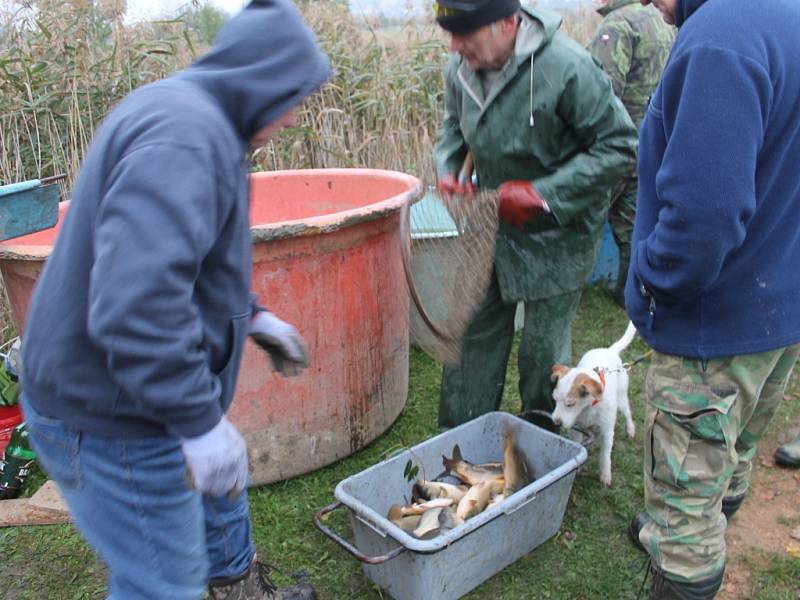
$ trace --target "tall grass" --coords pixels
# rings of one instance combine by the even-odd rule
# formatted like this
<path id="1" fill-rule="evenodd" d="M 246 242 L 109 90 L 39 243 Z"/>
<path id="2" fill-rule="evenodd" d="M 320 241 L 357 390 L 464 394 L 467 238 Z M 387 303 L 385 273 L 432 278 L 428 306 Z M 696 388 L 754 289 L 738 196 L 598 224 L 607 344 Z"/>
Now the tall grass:
<path id="1" fill-rule="evenodd" d="M 124 0 L 110 0 L 99 3 L 92 0 L 26 0 L 16 11 L 0 15 L 0 132 L 0 180 L 10 182 L 63 172 L 69 176 L 68 187 L 91 140 L 95 128 L 112 106 L 133 89 L 150 81 L 161 78 L 187 62 L 193 53 L 191 44 L 179 23 L 126 27 L 121 23 L 125 8 Z"/>
<path id="2" fill-rule="evenodd" d="M 0 9 L 0 184 L 66 172 L 68 178 L 63 188 L 67 197 L 82 158 L 100 121 L 118 101 L 135 88 L 183 68 L 203 49 L 210 32 L 192 29 L 183 18 L 127 26 L 124 21 L 125 0 L 24 0 L 12 11 Z M 366 167 L 393 169 L 430 177 L 433 145 L 443 108 L 442 70 L 448 56 L 446 36 L 426 18 L 397 23 L 390 28 L 352 16 L 341 0 L 300 1 L 299 6 L 335 66 L 332 81 L 303 105 L 296 128 L 285 132 L 252 157 L 257 168 L 270 170 L 289 168 Z M 567 13 L 564 29 L 584 44 L 597 23 L 588 13 Z M 0 308 L 0 331 L 9 321 L 5 303 Z"/>
<path id="3" fill-rule="evenodd" d="M 135 88 L 186 66 L 203 47 L 196 34 L 180 19 L 128 26 L 123 23 L 126 0 L 25 0 L 15 12 L 0 13 L 0 181 L 9 182 L 61 172 L 68 173 L 68 191 L 96 127 L 112 106 Z M 253 156 L 258 166 L 268 169 L 349 166 L 373 166 L 421 173 L 430 156 L 442 108 L 442 70 L 447 57 L 447 42 L 442 32 L 428 21 L 409 21 L 387 29 L 353 17 L 340 0 L 321 0 L 299 3 L 334 65 L 335 75 L 328 85 L 304 104 L 298 126 Z M 564 30 L 585 43 L 596 23 L 587 13 L 567 13 Z"/>
<path id="4" fill-rule="evenodd" d="M 357 21 L 341 4 L 333 4 L 324 11 L 307 10 L 307 19 L 334 65 L 334 75 L 329 84 L 304 104 L 299 127 L 285 134 L 254 157 L 257 163 L 264 168 L 365 167 L 385 168 L 421 173 L 421 165 L 429 163 L 435 131 L 442 109 L 442 68 L 447 55 L 443 39 L 433 26 L 410 23 L 388 32 Z"/>

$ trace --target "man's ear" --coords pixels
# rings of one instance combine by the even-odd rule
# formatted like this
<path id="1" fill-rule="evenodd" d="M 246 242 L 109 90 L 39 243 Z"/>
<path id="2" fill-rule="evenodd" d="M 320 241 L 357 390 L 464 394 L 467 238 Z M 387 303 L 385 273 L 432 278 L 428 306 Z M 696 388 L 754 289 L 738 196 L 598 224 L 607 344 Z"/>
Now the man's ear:
<path id="1" fill-rule="evenodd" d="M 556 382 L 567 373 L 570 371 L 570 367 L 563 365 L 558 364 L 553 366 L 551 370 L 551 381 Z"/>

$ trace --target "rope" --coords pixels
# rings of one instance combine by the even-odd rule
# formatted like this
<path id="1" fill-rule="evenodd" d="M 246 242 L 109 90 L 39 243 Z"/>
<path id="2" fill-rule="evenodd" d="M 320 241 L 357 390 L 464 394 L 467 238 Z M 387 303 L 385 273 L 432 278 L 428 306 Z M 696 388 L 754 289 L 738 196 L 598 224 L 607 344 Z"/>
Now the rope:
<path id="1" fill-rule="evenodd" d="M 650 574 L 651 568 L 650 570 L 651 564 L 651 559 L 649 555 L 644 564 L 645 572 L 641 585 L 636 597 L 636 600 L 641 600 L 643 591 L 644 591 L 646 583 Z"/>
<path id="2" fill-rule="evenodd" d="M 638 357 L 632 361 L 623 363 L 620 367 L 611 368 L 601 367 L 595 367 L 594 370 L 599 373 L 609 373 L 625 371 L 629 371 L 635 366 L 646 359 L 652 354 L 652 349 L 644 354 Z"/>

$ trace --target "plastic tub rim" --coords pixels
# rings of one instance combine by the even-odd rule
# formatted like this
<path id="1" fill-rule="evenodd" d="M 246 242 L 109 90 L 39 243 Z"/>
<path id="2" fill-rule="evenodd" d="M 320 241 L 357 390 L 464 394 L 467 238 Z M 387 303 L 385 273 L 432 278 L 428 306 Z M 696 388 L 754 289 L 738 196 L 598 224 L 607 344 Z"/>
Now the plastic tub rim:
<path id="1" fill-rule="evenodd" d="M 345 168 L 331 169 L 302 169 L 250 172 L 250 177 L 256 180 L 279 176 L 291 176 L 300 177 L 312 174 L 346 175 L 361 174 L 372 179 L 382 177 L 409 184 L 408 190 L 363 207 L 328 213 L 313 217 L 255 224 L 250 226 L 252 243 L 259 243 L 272 240 L 329 233 L 368 221 L 375 220 L 398 211 L 407 202 L 418 198 L 422 189 L 422 183 L 417 177 L 396 171 L 377 169 Z M 36 261 L 48 258 L 52 251 L 54 244 L 16 244 L 11 240 L 0 245 L 0 260 Z M 60 202 L 59 220 L 68 208 L 71 201 Z"/>
<path id="2" fill-rule="evenodd" d="M 251 234 L 254 243 L 297 236 L 314 235 L 333 232 L 353 225 L 377 219 L 400 210 L 404 204 L 419 197 L 422 190 L 422 183 L 416 176 L 391 170 L 360 168 L 331 168 L 329 169 L 299 169 L 255 172 L 250 174 L 252 180 L 257 180 L 289 176 L 301 177 L 312 175 L 360 175 L 373 179 L 382 178 L 408 184 L 408 189 L 388 198 L 357 208 L 323 214 L 313 217 L 255 224 L 251 226 Z"/>
<path id="3" fill-rule="evenodd" d="M 545 475 L 515 493 L 512 497 L 445 533 L 431 540 L 421 540 L 410 535 L 395 525 L 387 518 L 377 513 L 347 492 L 344 487 L 348 481 L 357 475 L 361 476 L 378 468 L 381 462 L 343 480 L 336 486 L 334 494 L 357 518 L 383 537 L 389 536 L 409 550 L 424 554 L 432 554 L 440 551 L 491 521 L 505 514 L 513 513 L 531 501 L 542 491 L 574 472 L 587 460 L 588 454 L 587 449 L 580 444 L 542 429 L 541 433 L 556 438 L 579 451 L 576 455 Z M 485 415 L 498 415 L 520 423 L 524 426 L 536 427 L 530 423 L 511 414 L 500 411 L 492 411 Z M 428 442 L 468 426 L 467 422 L 422 442 Z M 387 460 L 400 460 L 413 458 L 408 449 Z"/>

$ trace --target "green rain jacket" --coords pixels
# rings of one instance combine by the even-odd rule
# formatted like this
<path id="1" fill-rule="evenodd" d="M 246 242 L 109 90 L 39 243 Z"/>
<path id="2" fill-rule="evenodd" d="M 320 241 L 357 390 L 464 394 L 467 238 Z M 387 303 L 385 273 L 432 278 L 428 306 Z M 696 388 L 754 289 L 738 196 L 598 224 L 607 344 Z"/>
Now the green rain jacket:
<path id="1" fill-rule="evenodd" d="M 458 173 L 469 148 L 473 153 L 480 188 L 494 189 L 507 180 L 531 180 L 552 211 L 521 230 L 502 222 L 497 237 L 495 269 L 504 302 L 528 301 L 552 297 L 581 289 L 590 275 L 610 200 L 612 186 L 635 171 L 637 132 L 621 102 L 615 97 L 610 81 L 585 50 L 559 30 L 561 17 L 547 11 L 524 7 L 515 50 L 485 97 L 479 76 L 455 53 L 445 70 L 445 117 L 439 131 L 435 152 L 437 174 Z"/>

